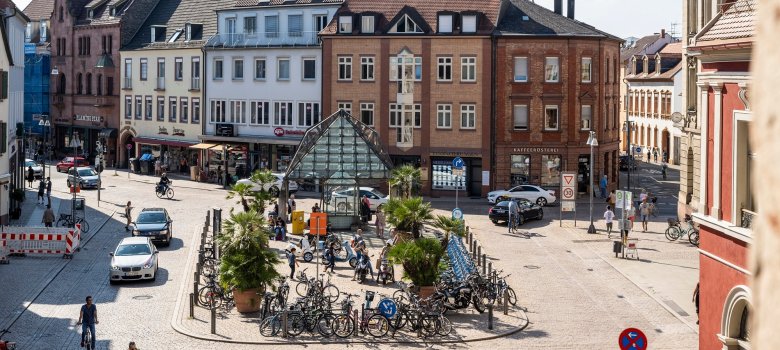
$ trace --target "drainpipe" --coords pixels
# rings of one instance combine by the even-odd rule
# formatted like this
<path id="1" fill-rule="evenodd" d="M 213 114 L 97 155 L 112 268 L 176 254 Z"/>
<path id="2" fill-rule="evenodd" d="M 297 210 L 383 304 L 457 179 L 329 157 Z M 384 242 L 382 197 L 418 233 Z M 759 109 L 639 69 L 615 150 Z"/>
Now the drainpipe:
<path id="1" fill-rule="evenodd" d="M 491 86 L 491 107 L 490 130 L 490 166 L 491 178 L 489 182 L 491 188 L 495 188 L 496 170 L 496 150 L 494 145 L 496 145 L 496 87 L 496 65 L 497 57 L 496 59 L 497 47 L 497 35 L 495 31 L 491 36 Z"/>

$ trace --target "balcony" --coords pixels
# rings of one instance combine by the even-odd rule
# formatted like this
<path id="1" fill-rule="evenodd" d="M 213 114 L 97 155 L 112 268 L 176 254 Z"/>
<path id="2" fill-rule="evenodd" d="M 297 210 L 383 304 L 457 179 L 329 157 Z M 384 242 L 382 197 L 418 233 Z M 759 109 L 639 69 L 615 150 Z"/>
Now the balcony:
<path id="1" fill-rule="evenodd" d="M 200 77 L 192 77 L 191 80 L 191 85 L 190 89 L 191 91 L 195 91 L 200 90 Z"/>
<path id="2" fill-rule="evenodd" d="M 396 136 L 396 146 L 401 149 L 409 149 L 413 147 L 413 133 L 414 129 L 413 126 L 401 126 L 396 129 L 397 133 Z"/>
<path id="3" fill-rule="evenodd" d="M 320 41 L 315 31 L 310 31 L 306 32 L 271 32 L 251 34 L 236 33 L 232 34 L 217 34 L 212 36 L 207 42 L 205 47 L 275 47 L 298 46 L 320 46 Z"/>
<path id="4" fill-rule="evenodd" d="M 746 209 L 741 209 L 741 215 L 740 227 L 749 229 L 753 230 L 753 223 L 757 216 L 757 213 L 751 211 Z"/>
<path id="5" fill-rule="evenodd" d="M 59 93 L 55 94 L 54 94 L 51 96 L 53 105 L 63 105 L 64 103 L 64 95 Z"/>
<path id="6" fill-rule="evenodd" d="M 165 78 L 163 77 L 157 77 L 156 91 L 157 90 L 165 90 Z"/>

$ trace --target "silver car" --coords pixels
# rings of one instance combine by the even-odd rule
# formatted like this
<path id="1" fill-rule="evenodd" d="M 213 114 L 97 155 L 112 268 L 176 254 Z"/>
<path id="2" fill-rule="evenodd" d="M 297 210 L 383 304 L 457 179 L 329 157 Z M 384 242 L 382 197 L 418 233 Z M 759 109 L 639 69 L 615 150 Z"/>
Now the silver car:
<path id="1" fill-rule="evenodd" d="M 97 188 L 101 186 L 101 182 L 97 172 L 93 168 L 89 167 L 81 167 L 73 168 L 73 167 L 68 170 L 67 186 L 70 188 L 72 184 L 79 184 L 81 188 Z"/>
<path id="2" fill-rule="evenodd" d="M 158 251 L 154 245 L 148 237 L 129 237 L 123 239 L 118 245 L 114 252 L 109 254 L 112 256 L 110 268 L 110 283 L 114 283 L 120 281 L 141 280 L 146 279 L 154 281 L 156 278 L 158 267 Z"/>

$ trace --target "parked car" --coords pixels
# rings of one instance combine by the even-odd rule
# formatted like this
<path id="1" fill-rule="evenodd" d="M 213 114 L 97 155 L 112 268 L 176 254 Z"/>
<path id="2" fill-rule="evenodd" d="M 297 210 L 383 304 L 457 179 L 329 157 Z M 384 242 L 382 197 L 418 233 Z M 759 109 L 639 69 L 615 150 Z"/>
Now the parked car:
<path id="1" fill-rule="evenodd" d="M 155 280 L 158 268 L 158 251 L 151 241 L 148 237 L 128 237 L 121 240 L 114 252 L 109 253 L 112 257 L 110 265 L 110 283 L 128 280 Z"/>
<path id="2" fill-rule="evenodd" d="M 352 208 L 353 203 L 360 203 L 360 201 L 364 195 L 369 199 L 369 206 L 372 212 L 375 212 L 378 206 L 382 204 L 386 204 L 390 197 L 371 187 L 358 187 L 358 195 L 355 199 L 355 194 L 356 192 L 354 187 L 341 187 L 343 188 L 338 188 L 330 193 L 327 200 L 331 206 L 335 207 L 337 211 L 345 211 Z"/>
<path id="3" fill-rule="evenodd" d="M 135 220 L 132 224 L 133 227 L 132 232 L 132 236 L 141 236 L 146 237 L 155 242 L 159 242 L 165 247 L 170 246 L 172 235 L 172 220 L 168 214 L 166 209 L 162 208 L 143 208 L 140 212 Z"/>
<path id="4" fill-rule="evenodd" d="M 72 184 L 79 184 L 81 188 L 97 188 L 101 186 L 100 180 L 98 174 L 95 170 L 90 167 L 78 167 L 68 169 L 67 186 L 70 188 Z"/>
<path id="5" fill-rule="evenodd" d="M 34 177 L 37 179 L 38 178 L 42 178 L 43 174 L 43 168 L 42 166 L 31 159 L 25 159 L 24 170 L 25 178 L 27 175 L 27 171 L 28 167 L 32 167 L 34 173 Z"/>
<path id="6" fill-rule="evenodd" d="M 57 163 L 55 167 L 58 172 L 65 172 L 72 167 L 76 166 L 81 167 L 89 166 L 89 162 L 85 159 L 81 157 L 64 157 L 61 161 Z"/>
<path id="7" fill-rule="evenodd" d="M 631 170 L 637 170 L 637 163 L 633 156 L 624 155 L 619 157 L 619 170 L 621 171 L 625 171 L 629 170 L 629 166 Z"/>
<path id="8" fill-rule="evenodd" d="M 556 200 L 555 192 L 551 190 L 547 190 L 535 185 L 519 185 L 506 190 L 498 190 L 489 192 L 487 198 L 490 203 L 496 203 L 509 198 L 523 198 L 533 202 L 543 207 L 548 204 L 554 203 Z"/>
<path id="9" fill-rule="evenodd" d="M 541 206 L 526 199 L 518 198 L 502 201 L 501 201 L 489 209 L 489 218 L 495 225 L 500 221 L 508 222 L 509 212 L 508 212 L 510 201 L 514 201 L 519 206 L 521 215 L 519 221 L 520 226 L 526 221 L 532 219 L 542 220 L 544 215 L 543 210 Z"/>
<path id="10" fill-rule="evenodd" d="M 283 181 L 284 177 L 284 173 L 272 173 L 277 178 L 276 182 L 267 186 L 264 190 L 270 191 L 275 198 L 279 196 Z M 241 179 L 236 182 L 237 184 L 241 183 L 251 185 L 253 191 L 259 191 L 263 190 L 260 186 L 247 178 L 245 179 Z M 298 192 L 298 183 L 295 181 L 288 181 L 288 193 L 292 194 Z"/>

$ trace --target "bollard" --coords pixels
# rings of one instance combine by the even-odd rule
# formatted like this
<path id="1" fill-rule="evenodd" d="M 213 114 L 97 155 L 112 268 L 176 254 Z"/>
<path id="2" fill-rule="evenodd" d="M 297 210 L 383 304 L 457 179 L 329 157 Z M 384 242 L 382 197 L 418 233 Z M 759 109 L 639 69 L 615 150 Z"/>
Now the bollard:
<path id="1" fill-rule="evenodd" d="M 287 312 L 286 308 L 283 312 L 282 310 L 282 338 L 287 338 Z"/>
<path id="2" fill-rule="evenodd" d="M 211 214 L 209 210 L 207 210 L 206 215 L 205 225 L 206 229 L 208 229 L 211 218 L 210 220 L 210 214 Z"/>
<path id="3" fill-rule="evenodd" d="M 470 232 L 468 232 L 468 242 L 470 246 L 473 241 L 473 234 Z"/>
<path id="4" fill-rule="evenodd" d="M 490 275 L 494 273 L 493 269 L 492 268 L 492 262 L 488 262 L 488 275 Z"/>
<path id="5" fill-rule="evenodd" d="M 487 276 L 486 267 L 487 267 L 486 262 L 486 254 L 482 254 L 482 274 L 485 276 Z"/>
<path id="6" fill-rule="evenodd" d="M 488 306 L 488 328 L 489 330 L 493 330 L 493 306 L 494 305 L 490 304 Z"/>
<path id="7" fill-rule="evenodd" d="M 475 257 L 475 260 L 477 260 L 477 266 L 480 266 L 480 259 L 479 259 L 482 254 L 481 253 L 481 246 L 477 246 L 477 253 Z"/>
<path id="8" fill-rule="evenodd" d="M 508 293 L 505 291 L 504 290 L 503 297 L 504 309 L 503 311 L 504 315 L 508 315 L 508 304 L 509 306 L 508 297 Z"/>
<path id="9" fill-rule="evenodd" d="M 190 318 L 194 318 L 194 309 L 195 299 L 195 295 L 194 293 L 190 293 Z"/>
<path id="10" fill-rule="evenodd" d="M 213 307 L 211 309 L 211 334 L 216 334 L 216 309 L 217 308 Z"/>

